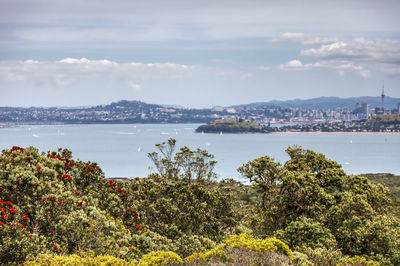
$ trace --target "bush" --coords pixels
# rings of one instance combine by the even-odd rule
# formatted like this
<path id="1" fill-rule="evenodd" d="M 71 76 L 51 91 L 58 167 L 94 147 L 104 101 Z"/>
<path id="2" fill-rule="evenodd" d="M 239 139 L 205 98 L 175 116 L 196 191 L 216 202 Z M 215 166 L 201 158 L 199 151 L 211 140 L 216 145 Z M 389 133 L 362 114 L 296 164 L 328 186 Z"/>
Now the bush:
<path id="1" fill-rule="evenodd" d="M 118 190 L 110 195 L 104 192 L 108 189 L 108 182 L 104 178 L 101 170 L 95 163 L 72 160 L 70 151 L 64 149 L 59 151 L 39 154 L 38 150 L 32 147 L 26 148 L 15 147 L 0 154 L 0 205 L 1 209 L 0 224 L 0 260 L 1 264 L 21 263 L 27 259 L 33 259 L 38 253 L 65 254 L 71 254 L 79 251 L 94 251 L 99 254 L 107 254 L 130 260 L 137 258 L 143 254 L 140 246 L 135 243 L 133 237 L 143 232 L 133 213 L 119 217 L 114 217 L 110 206 L 118 206 L 125 198 Z M 129 220 L 136 223 L 129 225 Z"/>
<path id="2" fill-rule="evenodd" d="M 156 251 L 145 255 L 142 258 L 139 262 L 138 266 L 149 266 L 170 265 L 174 265 L 183 263 L 183 261 L 181 257 L 175 253 L 174 252 Z"/>
<path id="3" fill-rule="evenodd" d="M 296 258 L 294 262 L 298 260 L 302 261 L 304 257 L 308 262 L 309 260 L 310 264 L 308 265 L 317 265 L 336 266 L 343 258 L 341 251 L 337 249 L 333 248 L 318 248 L 314 249 L 310 248 L 304 248 L 304 247 L 299 249 L 296 253 Z M 295 265 L 297 265 L 296 262 Z"/>
<path id="4" fill-rule="evenodd" d="M 196 253 L 186 258 L 185 261 L 189 264 L 221 263 L 235 265 L 288 265 L 291 257 L 291 251 L 288 246 L 281 241 L 275 238 L 263 239 L 255 239 L 245 233 L 241 235 L 235 235 L 230 237 L 217 247 L 203 253 Z"/>
<path id="5" fill-rule="evenodd" d="M 23 264 L 29 266 L 42 266 L 40 265 L 46 266 L 50 265 L 55 266 L 59 265 L 84 266 L 108 265 L 125 266 L 132 266 L 137 265 L 137 261 L 129 262 L 122 259 L 119 259 L 115 257 L 107 255 L 100 255 L 96 256 L 92 253 L 88 253 L 80 255 L 75 254 L 68 256 L 55 255 L 45 254 L 40 255 L 37 260 L 33 261 L 28 261 Z"/>
<path id="6" fill-rule="evenodd" d="M 320 223 L 312 219 L 305 217 L 300 217 L 298 220 L 294 221 L 287 226 L 284 230 L 280 230 L 276 233 L 278 238 L 283 240 L 286 243 L 292 248 L 296 247 L 297 248 L 304 247 L 317 248 L 324 247 L 329 248 L 333 248 L 337 246 L 336 240 L 329 230 Z"/>
<path id="7" fill-rule="evenodd" d="M 346 258 L 341 261 L 338 265 L 339 266 L 377 266 L 381 265 L 378 262 L 370 260 L 367 260 L 366 258 L 358 256 L 353 256 L 355 257 Z"/>

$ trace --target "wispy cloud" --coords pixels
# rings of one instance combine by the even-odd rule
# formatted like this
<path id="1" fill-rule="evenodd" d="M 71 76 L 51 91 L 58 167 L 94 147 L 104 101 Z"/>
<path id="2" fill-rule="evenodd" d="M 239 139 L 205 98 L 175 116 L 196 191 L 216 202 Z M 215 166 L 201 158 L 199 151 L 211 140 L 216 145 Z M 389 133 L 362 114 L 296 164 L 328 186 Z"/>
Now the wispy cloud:
<path id="1" fill-rule="evenodd" d="M 324 44 L 331 43 L 337 41 L 337 39 L 335 38 L 323 37 L 317 37 L 309 36 L 303 33 L 295 32 L 286 32 L 277 38 L 273 38 L 272 42 L 293 43 L 305 45 Z"/>
<path id="2" fill-rule="evenodd" d="M 99 80 L 116 81 L 114 82 L 126 81 L 129 87 L 135 89 L 139 89 L 142 87 L 135 81 L 146 80 L 192 79 L 194 77 L 212 77 L 217 78 L 222 77 L 236 79 L 246 79 L 250 78 L 254 75 L 248 72 L 229 69 L 180 64 L 171 62 L 159 62 L 149 63 L 135 62 L 121 63 L 104 59 L 105 60 L 90 60 L 86 58 L 65 58 L 58 61 L 40 61 L 36 60 L 14 61 L 0 61 L 0 80 L 6 83 L 21 82 L 35 83 L 36 84 L 61 87 L 70 86 L 74 83 L 81 83 L 87 81 L 93 81 L 98 82 Z"/>

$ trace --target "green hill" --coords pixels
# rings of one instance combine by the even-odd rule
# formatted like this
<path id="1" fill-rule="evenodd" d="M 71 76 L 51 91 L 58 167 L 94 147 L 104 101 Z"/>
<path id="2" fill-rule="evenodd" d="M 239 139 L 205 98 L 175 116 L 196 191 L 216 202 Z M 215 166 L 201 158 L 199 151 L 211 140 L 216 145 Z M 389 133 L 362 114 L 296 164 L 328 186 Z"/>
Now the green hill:
<path id="1" fill-rule="evenodd" d="M 400 114 L 388 114 L 384 115 L 379 115 L 372 118 L 368 120 L 368 123 L 372 123 L 386 125 L 396 124 L 400 124 Z"/>
<path id="2" fill-rule="evenodd" d="M 224 119 L 220 120 L 216 120 L 200 126 L 196 130 L 199 134 L 200 132 L 209 133 L 263 133 L 267 133 L 271 132 L 269 127 L 262 126 L 252 122 L 240 119 Z"/>

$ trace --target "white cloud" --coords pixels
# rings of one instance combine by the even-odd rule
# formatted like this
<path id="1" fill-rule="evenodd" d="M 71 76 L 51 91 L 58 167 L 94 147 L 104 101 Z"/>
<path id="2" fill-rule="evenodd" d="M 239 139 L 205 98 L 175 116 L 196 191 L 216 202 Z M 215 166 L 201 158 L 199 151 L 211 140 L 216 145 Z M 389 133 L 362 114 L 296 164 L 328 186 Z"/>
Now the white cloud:
<path id="1" fill-rule="evenodd" d="M 354 60 L 368 62 L 382 62 L 399 64 L 400 60 L 400 40 L 380 39 L 374 40 L 370 40 L 363 38 L 357 38 L 352 40 L 336 42 L 328 45 L 323 45 L 318 48 L 307 49 L 301 51 L 301 56 L 309 56 L 326 59 L 339 59 Z"/>
<path id="2" fill-rule="evenodd" d="M 141 90 L 141 85 L 131 81 L 170 80 L 188 80 L 194 77 L 220 78 L 235 79 L 248 79 L 254 76 L 253 74 L 232 69 L 214 68 L 192 65 L 188 65 L 169 62 L 157 62 L 153 63 L 131 62 L 123 63 L 107 60 L 92 60 L 85 58 L 65 58 L 58 61 L 35 61 L 31 60 L 19 61 L 0 61 L 0 82 L 7 85 L 18 82 L 24 82 L 28 84 L 37 84 L 41 86 L 56 87 L 70 87 L 76 84 L 90 83 L 91 84 L 106 83 L 104 84 L 112 83 L 122 85 L 137 90 Z"/>
<path id="3" fill-rule="evenodd" d="M 306 45 L 323 44 L 335 42 L 337 40 L 336 38 L 320 37 L 316 37 L 305 35 L 304 33 L 294 32 L 286 32 L 279 36 L 279 37 L 272 40 L 272 42 L 277 42 L 296 43 Z"/>
<path id="4" fill-rule="evenodd" d="M 355 72 L 362 76 L 362 77 L 366 78 L 370 76 L 370 71 L 366 69 L 360 65 L 356 65 L 350 62 L 344 61 L 319 61 L 314 63 L 304 64 L 299 60 L 292 60 L 280 65 L 280 70 L 307 70 L 320 68 L 331 69 L 337 70 L 339 75 L 343 76 L 347 72 Z"/>
<path id="5" fill-rule="evenodd" d="M 324 68 L 336 70 L 342 76 L 347 72 L 353 72 L 358 74 L 365 78 L 369 77 L 372 72 L 381 72 L 388 75 L 400 75 L 400 40 L 381 39 L 373 40 L 362 38 L 358 38 L 351 40 L 341 40 L 328 44 L 320 45 L 319 47 L 306 49 L 300 51 L 300 57 L 317 60 L 308 64 L 303 64 L 298 60 L 293 60 L 281 65 L 279 69 L 286 70 L 301 70 L 319 68 Z"/>
<path id="6" fill-rule="evenodd" d="M 299 60 L 292 60 L 290 61 L 280 65 L 280 69 L 283 70 L 303 70 L 308 69 L 313 66 L 308 64 L 304 64 Z"/>

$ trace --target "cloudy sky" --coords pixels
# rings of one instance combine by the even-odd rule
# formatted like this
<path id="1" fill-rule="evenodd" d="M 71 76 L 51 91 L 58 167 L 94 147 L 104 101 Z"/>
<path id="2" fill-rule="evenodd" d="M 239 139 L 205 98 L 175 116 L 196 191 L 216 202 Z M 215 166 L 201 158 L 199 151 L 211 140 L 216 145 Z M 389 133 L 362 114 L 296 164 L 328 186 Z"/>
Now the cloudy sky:
<path id="1" fill-rule="evenodd" d="M 400 97 L 400 1 L 392 0 L 329 1 L 321 0 L 290 1 L 246 0 L 84 0 L 0 0 L 0 106 L 75 106 L 103 104 L 123 99 L 144 101 L 150 103 L 181 105 L 187 107 L 210 107 L 216 105 L 229 105 L 262 101 L 329 96 L 347 97 L 380 95 L 383 79 L 387 96 Z"/>

